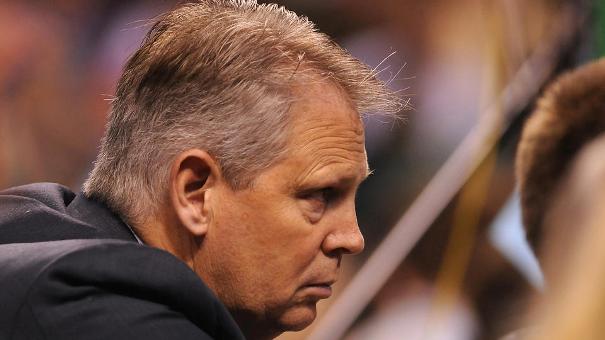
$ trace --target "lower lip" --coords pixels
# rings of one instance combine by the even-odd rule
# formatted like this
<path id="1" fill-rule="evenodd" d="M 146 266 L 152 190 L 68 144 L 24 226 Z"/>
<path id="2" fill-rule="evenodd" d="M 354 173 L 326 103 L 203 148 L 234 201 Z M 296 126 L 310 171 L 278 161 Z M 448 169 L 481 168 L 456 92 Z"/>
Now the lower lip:
<path id="1" fill-rule="evenodd" d="M 321 299 L 325 299 L 330 297 L 332 294 L 332 289 L 330 286 L 324 285 L 310 285 L 304 287 L 305 292 L 310 295 L 315 296 Z"/>

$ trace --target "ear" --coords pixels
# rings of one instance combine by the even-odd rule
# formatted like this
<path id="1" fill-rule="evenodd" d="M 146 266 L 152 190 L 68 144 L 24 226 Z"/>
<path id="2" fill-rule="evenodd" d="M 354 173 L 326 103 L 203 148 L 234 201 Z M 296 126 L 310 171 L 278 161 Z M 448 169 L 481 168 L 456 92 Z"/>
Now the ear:
<path id="1" fill-rule="evenodd" d="M 172 163 L 169 186 L 170 202 L 175 213 L 182 226 L 195 236 L 204 236 L 208 230 L 212 215 L 211 204 L 210 199 L 212 190 L 220 177 L 220 171 L 217 163 L 207 152 L 199 149 L 190 149 L 179 154 Z"/>

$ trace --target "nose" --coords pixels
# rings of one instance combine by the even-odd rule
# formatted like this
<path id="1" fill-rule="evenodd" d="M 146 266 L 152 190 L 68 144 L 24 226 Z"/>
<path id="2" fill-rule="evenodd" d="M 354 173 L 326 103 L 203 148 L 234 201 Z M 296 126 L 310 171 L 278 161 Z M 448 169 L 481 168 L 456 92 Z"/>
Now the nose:
<path id="1" fill-rule="evenodd" d="M 347 222 L 343 221 L 330 232 L 325 238 L 322 245 L 323 252 L 327 254 L 359 254 L 364 248 L 364 238 L 359 228 L 355 214 L 353 211 L 353 218 Z"/>

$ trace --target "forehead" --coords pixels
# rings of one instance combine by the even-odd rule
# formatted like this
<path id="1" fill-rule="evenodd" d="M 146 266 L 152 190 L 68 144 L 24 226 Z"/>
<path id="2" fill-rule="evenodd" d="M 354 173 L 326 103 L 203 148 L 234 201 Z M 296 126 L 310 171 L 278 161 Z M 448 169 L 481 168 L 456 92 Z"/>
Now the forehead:
<path id="1" fill-rule="evenodd" d="M 294 99 L 290 108 L 290 113 L 292 121 L 291 128 L 300 130 L 309 125 L 314 125 L 318 119 L 324 122 L 343 123 L 350 124 L 350 128 L 355 130 L 356 134 L 363 135 L 363 127 L 360 116 L 345 90 L 334 82 L 327 80 L 310 79 L 305 83 L 293 86 L 292 91 Z"/>
<path id="2" fill-rule="evenodd" d="M 321 172 L 323 168 L 330 168 L 325 175 L 335 171 L 348 176 L 363 177 L 367 176 L 368 167 L 364 144 L 364 134 L 363 125 L 359 114 L 354 107 L 345 91 L 331 82 L 319 81 L 294 88 L 295 101 L 291 105 L 290 112 L 291 116 L 288 143 L 288 155 L 300 161 L 301 169 L 305 169 L 304 173 Z"/>

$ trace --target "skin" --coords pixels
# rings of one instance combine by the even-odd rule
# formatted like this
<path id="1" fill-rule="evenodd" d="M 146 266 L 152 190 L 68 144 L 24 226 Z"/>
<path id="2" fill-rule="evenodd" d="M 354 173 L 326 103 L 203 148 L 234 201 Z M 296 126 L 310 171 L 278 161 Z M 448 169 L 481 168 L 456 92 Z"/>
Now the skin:
<path id="1" fill-rule="evenodd" d="M 183 152 L 173 162 L 170 184 L 170 203 L 161 215 L 139 231 L 145 243 L 165 249 L 185 261 L 217 295 L 230 311 L 248 339 L 271 339 L 286 330 L 302 330 L 316 318 L 316 302 L 331 295 L 331 286 L 338 278 L 341 259 L 344 254 L 355 254 L 363 250 L 364 242 L 357 223 L 354 200 L 357 187 L 369 175 L 364 144 L 363 127 L 358 114 L 343 91 L 332 83 L 318 83 L 295 89 L 298 100 L 291 105 L 291 119 L 286 156 L 258 176 L 250 188 L 234 191 L 221 175 L 220 168 L 211 156 L 203 150 L 194 149 Z"/>

